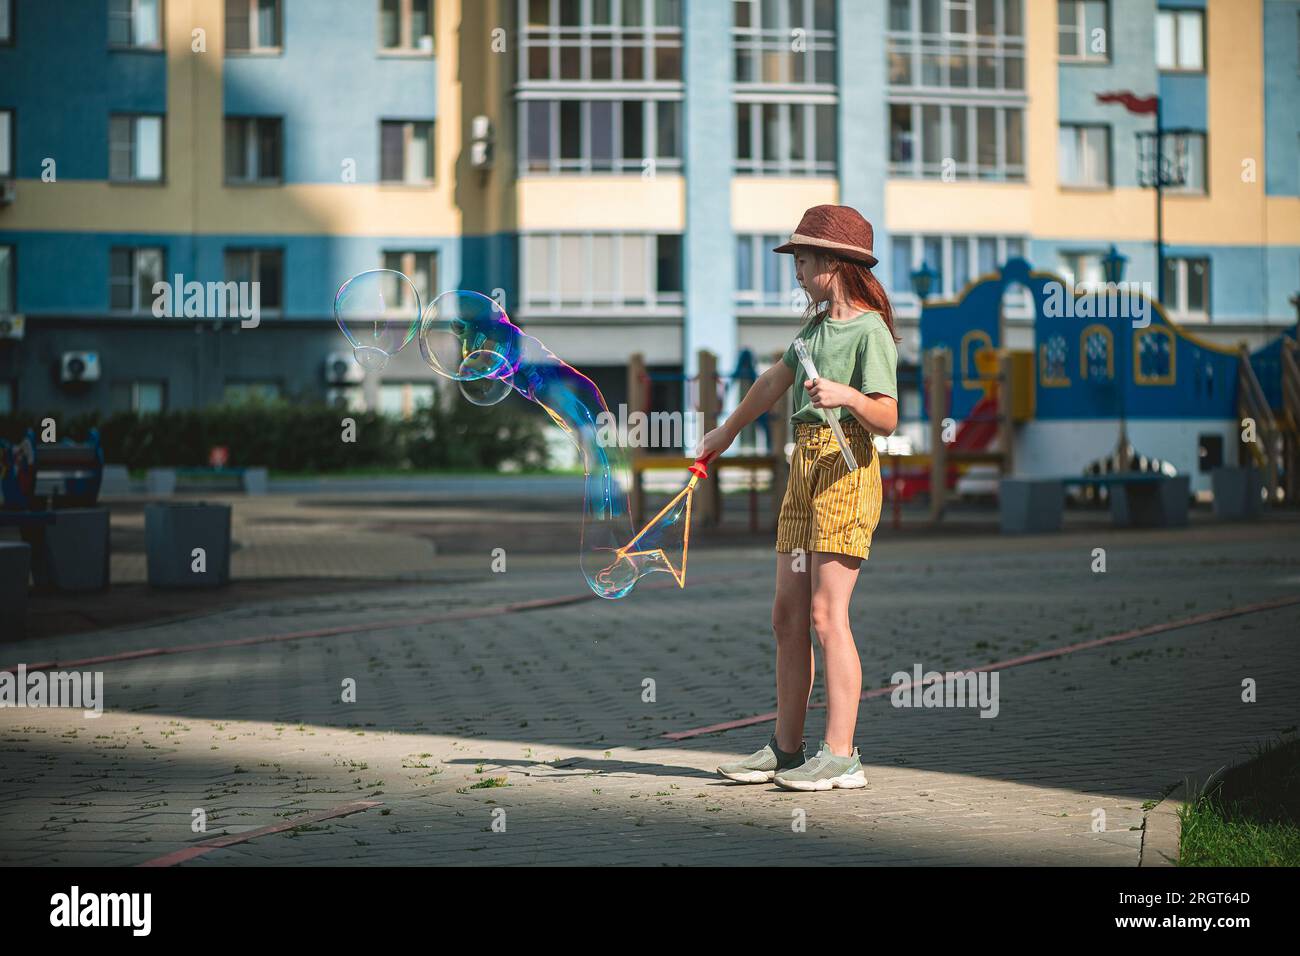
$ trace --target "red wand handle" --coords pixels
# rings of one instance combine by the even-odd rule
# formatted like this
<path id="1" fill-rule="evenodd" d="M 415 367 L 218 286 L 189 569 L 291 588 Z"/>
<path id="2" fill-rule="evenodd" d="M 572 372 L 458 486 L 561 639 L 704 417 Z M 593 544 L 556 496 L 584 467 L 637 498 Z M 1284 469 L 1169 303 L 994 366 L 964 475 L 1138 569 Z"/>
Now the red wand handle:
<path id="1" fill-rule="evenodd" d="M 704 479 L 708 477 L 706 466 L 709 461 L 716 457 L 717 452 L 711 452 L 706 455 L 697 458 L 693 464 L 688 467 L 688 470 L 699 478 Z"/>

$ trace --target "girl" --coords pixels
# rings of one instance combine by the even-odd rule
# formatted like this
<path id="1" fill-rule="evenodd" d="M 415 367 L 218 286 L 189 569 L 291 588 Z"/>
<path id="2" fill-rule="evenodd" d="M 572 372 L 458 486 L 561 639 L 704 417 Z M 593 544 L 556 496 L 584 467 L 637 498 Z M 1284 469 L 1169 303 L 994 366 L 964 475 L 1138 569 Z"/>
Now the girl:
<path id="1" fill-rule="evenodd" d="M 742 429 L 768 410 L 796 380 L 803 384 L 792 419 L 796 441 L 787 488 L 778 518 L 776 590 L 772 614 L 777 650 L 777 719 L 775 732 L 765 747 L 747 758 L 717 768 L 724 777 L 743 783 L 774 782 L 784 789 L 809 790 L 865 787 L 866 781 L 853 740 L 861 688 L 861 667 L 847 612 L 862 560 L 867 558 L 882 504 L 880 468 L 871 435 L 889 436 L 897 427 L 896 340 L 891 305 L 871 269 L 875 264 L 872 226 L 851 206 L 821 205 L 808 209 L 790 240 L 773 251 L 794 254 L 797 280 L 811 299 L 800 332 L 820 377 L 814 380 L 804 375 L 792 344 L 781 361 L 759 377 L 730 418 L 702 438 L 697 455 L 725 452 Z M 823 648 L 828 698 L 826 735 L 817 754 L 807 760 L 802 735 L 815 670 L 809 625 Z M 839 415 L 843 432 L 859 467 L 851 473 L 824 416 Z"/>

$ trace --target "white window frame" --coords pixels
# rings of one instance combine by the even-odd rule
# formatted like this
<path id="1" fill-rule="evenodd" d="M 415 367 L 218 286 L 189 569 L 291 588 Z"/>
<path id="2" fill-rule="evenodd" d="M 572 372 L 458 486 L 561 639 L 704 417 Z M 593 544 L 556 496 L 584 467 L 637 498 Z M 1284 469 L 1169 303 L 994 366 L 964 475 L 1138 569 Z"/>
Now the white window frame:
<path id="1" fill-rule="evenodd" d="M 906 61 L 908 82 L 894 83 L 892 69 L 887 67 L 889 92 L 926 93 L 949 93 L 956 91 L 966 94 L 1016 96 L 1021 103 L 1027 102 L 1024 0 L 995 0 L 995 29 L 992 35 L 976 33 L 977 0 L 937 0 L 941 30 L 934 32 L 922 32 L 921 8 L 924 0 L 911 0 L 909 19 L 913 30 L 889 30 L 892 20 L 886 15 L 886 54 L 891 63 Z M 985 58 L 993 59 L 994 81 L 991 86 L 980 85 L 980 61 Z M 952 85 L 952 62 L 964 59 L 967 84 Z M 929 58 L 939 66 L 939 83 L 923 83 L 924 69 Z M 1007 9 L 1012 3 L 1018 11 L 1020 34 L 1008 33 Z M 966 11 L 968 32 L 952 32 L 953 12 Z M 1020 86 L 1008 82 L 1008 61 L 1019 60 Z"/>
<path id="2" fill-rule="evenodd" d="M 226 55 L 237 56 L 279 55 L 284 52 L 284 19 L 283 0 L 270 0 L 275 6 L 276 29 L 278 42 L 274 44 L 265 44 L 261 42 L 258 5 L 265 0 L 247 0 L 248 16 L 248 30 L 249 44 L 247 48 L 232 48 L 227 45 L 225 49 Z M 223 18 L 223 25 L 227 21 Z"/>
<path id="3" fill-rule="evenodd" d="M 739 264 L 739 258 L 743 255 L 748 258 L 752 284 L 747 288 L 742 286 L 737 274 L 735 284 L 735 308 L 745 314 L 777 314 L 788 315 L 796 311 L 795 306 L 800 301 L 806 302 L 806 297 L 796 280 L 793 257 L 774 253 L 771 250 L 785 241 L 785 236 L 774 234 L 740 233 L 735 236 L 735 258 L 733 262 L 733 273 Z M 775 263 L 778 279 L 778 290 L 770 293 L 765 286 L 766 270 L 769 263 Z M 795 299 L 796 290 L 803 300 Z M 796 310 L 802 313 L 803 305 Z"/>
<path id="4" fill-rule="evenodd" d="M 384 185 L 431 186 L 436 184 L 436 156 L 437 124 L 435 120 L 380 119 L 380 183 Z M 402 163 L 403 175 L 401 179 L 382 179 L 384 170 L 383 157 L 384 143 L 383 128 L 389 125 L 402 126 L 403 134 Z M 416 137 L 417 126 L 426 128 L 427 158 L 426 169 L 427 175 L 416 175 L 413 168 L 412 145 Z"/>
<path id="5" fill-rule="evenodd" d="M 1078 291 L 1090 291 L 1103 288 L 1106 286 L 1103 261 L 1107 252 L 1101 249 L 1063 249 L 1057 251 L 1058 265 L 1057 271 Z M 1086 268 L 1081 271 L 1080 266 L 1086 260 L 1096 262 L 1096 279 L 1079 278 L 1080 271 L 1087 272 Z"/>
<path id="6" fill-rule="evenodd" d="M 1109 0 L 1061 0 L 1071 5 L 1075 15 L 1072 23 L 1066 23 L 1058 20 L 1058 58 L 1059 62 L 1082 63 L 1110 63 L 1110 44 L 1112 33 L 1110 26 L 1111 12 Z M 1096 53 L 1091 51 L 1091 37 L 1087 32 L 1086 18 L 1084 12 L 1087 3 L 1100 3 L 1104 10 L 1103 18 L 1104 22 L 1103 28 L 1106 45 L 1105 53 Z M 1074 36 L 1076 49 L 1073 54 L 1060 53 L 1059 37 L 1068 34 Z"/>
<path id="7" fill-rule="evenodd" d="M 538 317 L 597 312 L 601 314 L 681 317 L 685 291 L 660 291 L 657 286 L 658 242 L 659 235 L 677 235 L 684 256 L 684 235 L 658 232 L 619 232 L 602 230 L 577 232 L 539 232 L 522 234 L 520 245 L 520 274 L 523 285 L 523 308 L 529 317 Z M 580 300 L 566 301 L 561 293 L 565 267 L 560 260 L 565 240 L 581 242 L 581 258 L 577 273 L 586 277 L 595 274 L 593 261 L 594 241 L 596 237 L 611 238 L 609 296 L 600 295 L 595 283 L 583 282 Z M 624 242 L 627 238 L 644 240 L 642 269 L 647 278 L 647 294 L 645 303 L 637 302 L 623 284 Z M 535 248 L 541 243 L 546 243 L 547 290 L 535 290 L 530 283 Z M 685 263 L 681 262 L 683 285 L 685 281 Z"/>
<path id="8" fill-rule="evenodd" d="M 129 389 L 129 411 L 136 414 L 154 414 L 167 411 L 168 381 L 164 379 L 151 379 L 120 382 L 115 382 L 114 386 Z M 141 398 L 143 388 L 153 386 L 159 389 L 161 398 L 157 412 L 143 412 Z"/>
<path id="9" fill-rule="evenodd" d="M 437 294 L 439 258 L 437 250 L 386 249 L 381 252 L 380 267 L 389 270 L 399 272 L 410 280 L 420 298 L 421 308 L 427 308 Z M 421 290 L 419 278 L 422 272 L 426 275 L 425 288 Z"/>
<path id="10" fill-rule="evenodd" d="M 806 90 L 830 93 L 836 92 L 836 60 L 837 50 L 835 22 L 838 16 L 834 2 L 830 3 L 832 26 L 828 30 L 817 26 L 817 11 L 827 0 L 794 0 L 801 4 L 799 24 L 790 21 L 790 3 L 782 2 L 776 6 L 777 21 L 774 25 L 763 22 L 764 4 L 758 0 L 736 0 L 733 5 L 732 32 L 732 83 L 735 90 L 764 90 L 774 88 L 785 90 Z M 748 55 L 754 67 L 755 79 L 742 81 L 736 73 L 741 55 Z M 780 63 L 782 75 L 774 79 L 764 79 L 761 75 L 764 65 L 770 62 Z M 804 52 L 796 53 L 790 49 L 794 29 L 803 30 Z M 795 56 L 807 58 L 802 80 L 793 80 Z M 829 64 L 829 79 L 819 82 L 816 78 L 824 58 Z M 738 13 L 748 8 L 748 26 L 737 25 Z"/>
<path id="11" fill-rule="evenodd" d="M 382 23 L 384 0 L 377 0 L 377 12 L 380 28 L 377 32 L 380 41 L 379 54 L 385 56 L 433 56 L 436 52 L 436 0 L 398 0 L 398 43 L 394 46 L 383 45 Z M 412 33 L 414 8 L 418 4 L 426 6 L 428 15 L 429 33 L 420 38 L 421 41 L 427 38 L 428 44 L 418 43 Z"/>
<path id="12" fill-rule="evenodd" d="M 109 181 L 117 183 L 146 184 L 161 184 L 166 182 L 166 120 L 164 114 L 139 113 L 111 113 L 109 119 Z M 156 120 L 158 124 L 158 138 L 159 153 L 157 159 L 158 177 L 144 177 L 139 175 L 141 164 L 141 157 L 138 146 L 140 139 L 140 123 L 144 120 Z M 113 150 L 125 148 L 129 157 L 130 176 L 125 177 L 113 177 Z M 125 146 L 115 145 L 112 134 L 114 120 L 129 120 L 129 138 Z"/>
<path id="13" fill-rule="evenodd" d="M 154 281 L 167 281 L 166 248 L 161 246 L 112 246 L 110 252 L 109 297 L 108 301 L 109 311 L 114 314 L 125 315 L 140 315 L 151 314 L 155 297 L 152 291 L 152 284 L 147 296 L 141 291 L 142 265 L 142 254 L 156 254 L 158 261 L 158 272 Z M 112 273 L 112 264 L 114 253 L 125 253 L 129 255 L 129 276 L 123 276 Z M 126 308 L 115 308 L 113 304 L 113 289 L 122 286 L 129 287 L 131 294 L 131 304 Z"/>
<path id="14" fill-rule="evenodd" d="M 1207 322 L 1211 321 L 1212 265 L 1210 256 L 1166 256 L 1165 261 L 1166 270 L 1172 266 L 1174 270 L 1172 290 L 1166 278 L 1164 293 L 1166 301 L 1165 305 L 1171 316 L 1186 321 L 1196 321 Z M 1196 262 L 1204 263 L 1205 269 L 1203 300 L 1205 304 L 1205 308 L 1192 312 L 1188 307 L 1191 264 Z"/>
<path id="15" fill-rule="evenodd" d="M 1025 109 L 1022 105 L 981 99 L 957 102 L 944 102 L 893 98 L 888 104 L 886 119 L 889 124 L 888 134 L 889 175 L 897 178 L 942 179 L 945 159 L 951 158 L 956 162 L 955 175 L 960 180 L 1024 182 L 1027 176 Z M 912 156 L 910 161 L 892 161 L 893 137 L 892 114 L 894 107 L 910 109 Z M 994 115 L 995 165 L 988 168 L 980 164 L 979 109 L 993 109 Z M 923 117 L 926 106 L 939 109 L 940 161 L 937 165 L 925 161 L 926 146 Z M 953 108 L 966 108 L 966 130 L 967 156 L 964 161 L 952 154 Z M 1008 161 L 1008 132 L 1013 112 L 1020 115 L 1021 163 L 1012 165 Z"/>
<path id="16" fill-rule="evenodd" d="M 224 182 L 229 185 L 261 185 L 282 184 L 284 180 L 284 122 L 282 117 L 266 116 L 241 116 L 225 116 L 226 125 L 223 129 L 223 134 L 229 136 L 229 123 L 240 123 L 244 125 L 244 168 L 250 174 L 240 177 L 233 176 L 230 170 L 224 170 Z M 261 166 L 261 148 L 260 134 L 261 124 L 266 121 L 274 121 L 278 143 L 278 164 L 280 171 L 277 176 L 263 176 Z M 223 166 L 225 154 L 223 150 Z"/>
<path id="17" fill-rule="evenodd" d="M 264 289 L 260 289 L 259 299 L 260 311 L 263 316 L 278 316 L 283 313 L 286 299 L 287 286 L 286 255 L 283 248 L 263 246 L 231 246 L 223 249 L 223 277 L 225 282 L 251 281 L 261 283 L 262 265 L 262 257 L 269 254 L 278 256 L 280 261 L 278 295 L 279 305 L 266 306 L 266 294 Z M 249 255 L 249 280 L 240 280 L 231 275 L 231 258 L 238 255 Z"/>
<path id="18" fill-rule="evenodd" d="M 683 35 L 684 3 L 678 3 L 679 21 L 676 25 L 659 25 L 655 16 L 656 0 L 609 0 L 611 16 L 609 25 L 594 23 L 593 6 L 596 0 L 580 0 L 579 24 L 572 26 L 562 26 L 558 23 L 562 0 L 550 0 L 546 26 L 534 26 L 530 20 L 529 10 L 530 0 L 517 0 L 518 44 L 517 74 L 521 87 L 541 87 L 551 89 L 576 85 L 614 83 L 639 89 L 652 88 L 681 89 L 685 71 Z M 655 58 L 657 48 L 677 49 L 680 77 L 666 79 L 650 79 L 655 73 Z M 592 48 L 610 48 L 611 68 L 609 78 L 593 79 Z M 630 48 L 640 48 L 642 58 L 642 76 L 624 77 L 624 51 Z M 577 49 L 579 56 L 578 77 L 561 78 L 561 51 L 565 49 Z M 530 53 L 538 48 L 547 50 L 547 77 L 531 78 Z M 642 21 L 640 26 L 623 26 L 623 6 L 631 2 L 640 4 Z M 625 39 L 627 34 L 640 34 L 640 40 L 634 44 Z M 608 42 L 593 42 L 593 33 L 598 38 L 608 35 Z"/>
<path id="19" fill-rule="evenodd" d="M 15 110 L 11 108 L 0 109 L 0 179 L 6 179 L 15 177 L 16 154 L 14 133 L 15 125 Z"/>
<path id="20" fill-rule="evenodd" d="M 8 46 L 13 44 L 15 39 L 14 16 L 15 0 L 0 0 L 0 46 Z"/>
<path id="21" fill-rule="evenodd" d="M 655 172 L 680 170 L 683 164 L 684 110 L 681 99 L 675 96 L 626 96 L 605 92 L 581 98 L 572 95 L 556 97 L 525 94 L 519 98 L 518 122 L 520 134 L 519 175 L 595 175 L 642 174 L 648 161 L 652 161 Z M 609 169 L 596 168 L 592 144 L 592 107 L 595 102 L 611 102 L 611 119 L 610 138 L 612 146 Z M 579 111 L 579 157 L 561 158 L 561 103 L 577 103 Z M 640 103 L 643 156 L 629 157 L 623 152 L 624 110 L 627 103 Z M 676 118 L 677 156 L 662 156 L 659 142 L 658 108 L 659 103 L 678 103 Z M 529 141 L 532 105 L 545 104 L 549 134 L 547 159 L 531 157 Z"/>
<path id="22" fill-rule="evenodd" d="M 1156 68 L 1161 72 L 1203 73 L 1206 69 L 1206 40 L 1205 35 L 1206 11 L 1198 8 L 1157 8 L 1156 41 Z M 1196 21 L 1199 35 L 1198 64 L 1188 65 L 1182 62 L 1182 36 L 1185 22 Z M 1168 19 L 1172 25 L 1172 61 L 1167 63 L 1160 60 L 1160 23 L 1161 19 Z"/>
<path id="23" fill-rule="evenodd" d="M 1080 171 L 1079 181 L 1066 181 L 1062 167 L 1065 156 L 1058 156 L 1058 184 L 1062 189 L 1101 191 L 1113 189 L 1113 167 L 1114 163 L 1112 129 L 1108 124 L 1094 123 L 1064 123 L 1059 123 L 1058 150 L 1060 149 L 1060 135 L 1069 131 L 1072 139 L 1076 164 Z M 1106 166 L 1104 178 L 1098 179 L 1091 160 L 1092 153 L 1083 147 L 1088 131 L 1101 130 L 1105 138 L 1105 148 Z"/>
<path id="24" fill-rule="evenodd" d="M 1209 177 L 1208 172 L 1208 133 L 1201 131 L 1185 131 L 1173 133 L 1166 132 L 1166 154 L 1171 157 L 1175 154 L 1176 142 L 1180 140 L 1188 140 L 1190 144 L 1200 143 L 1198 153 L 1189 144 L 1189 170 L 1199 170 L 1201 178 L 1200 185 L 1167 186 L 1168 193 L 1175 195 L 1194 195 L 1199 196 L 1208 194 Z"/>
<path id="25" fill-rule="evenodd" d="M 137 34 L 138 21 L 141 15 L 141 7 L 143 0 L 109 0 L 107 14 L 110 27 L 108 45 L 111 50 L 133 50 L 162 51 L 164 42 L 165 16 L 165 0 L 154 0 L 156 16 L 154 26 L 156 41 L 149 43 L 140 43 Z M 125 18 L 127 22 L 130 39 L 125 43 L 116 42 L 111 39 L 111 25 L 115 18 L 121 18 L 120 14 L 113 9 L 118 2 L 125 3 L 128 8 Z"/>
<path id="26" fill-rule="evenodd" d="M 784 95 L 738 92 L 735 96 L 733 115 L 735 150 L 732 169 L 736 175 L 757 175 L 834 177 L 837 173 L 837 157 L 840 135 L 837 97 L 829 95 L 799 94 Z M 777 140 L 775 157 L 767 156 L 763 148 L 763 112 L 768 105 L 777 109 Z M 791 118 L 795 109 L 803 112 L 803 159 L 794 160 L 791 135 L 794 125 Z M 740 155 L 739 130 L 741 109 L 750 113 L 749 142 L 750 157 L 742 159 Z M 834 135 L 822 135 L 818 127 L 818 115 L 829 115 Z M 829 140 L 830 159 L 817 159 L 818 146 Z"/>
<path id="27" fill-rule="evenodd" d="M 891 303 L 901 317 L 915 318 L 920 315 L 920 301 L 910 287 L 910 273 L 920 268 L 925 259 L 926 240 L 938 240 L 940 244 L 940 262 L 931 266 L 939 272 L 939 288 L 931 290 L 929 298 L 948 299 L 957 297 L 965 287 L 985 274 L 979 263 L 980 241 L 995 241 L 993 269 L 1001 268 L 1011 257 L 1026 257 L 1030 240 L 1028 235 L 948 234 L 927 232 L 894 234 L 890 239 L 896 254 L 899 248 L 910 248 L 911 262 L 908 282 L 903 289 L 889 289 Z M 1008 319 L 1029 320 L 1033 315 L 1032 301 L 1027 291 L 1021 287 L 1006 300 L 1004 314 Z M 956 243 L 966 243 L 968 276 L 959 288 L 954 282 Z M 889 282 L 894 283 L 893 264 L 891 259 Z"/>

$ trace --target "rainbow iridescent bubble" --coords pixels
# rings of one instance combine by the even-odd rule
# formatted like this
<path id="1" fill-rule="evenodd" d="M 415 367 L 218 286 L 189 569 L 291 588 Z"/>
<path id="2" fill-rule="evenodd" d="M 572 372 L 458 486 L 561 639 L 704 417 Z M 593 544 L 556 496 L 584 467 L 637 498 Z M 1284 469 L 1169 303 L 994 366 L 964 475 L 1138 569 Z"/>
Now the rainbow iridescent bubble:
<path id="1" fill-rule="evenodd" d="M 421 321 L 418 336 L 421 357 L 435 372 L 458 383 L 464 397 L 477 405 L 492 405 L 505 399 L 512 391 L 543 408 L 579 449 L 586 478 L 580 559 L 581 571 L 595 594 L 611 600 L 625 596 L 643 575 L 666 570 L 683 585 L 689 516 L 689 496 L 661 512 L 657 519 L 635 536 L 628 509 L 627 486 L 628 465 L 623 448 L 611 439 L 609 410 L 596 384 L 553 354 L 537 339 L 517 328 L 494 300 L 475 292 L 458 290 L 443 293 L 428 306 Z"/>
<path id="2" fill-rule="evenodd" d="M 421 306 L 420 297 L 414 285 L 404 274 L 393 270 L 380 269 L 364 272 L 344 282 L 335 295 L 334 312 L 340 329 L 353 347 L 355 360 L 364 369 L 379 371 L 386 367 L 391 357 L 415 337 L 420 328 Z"/>

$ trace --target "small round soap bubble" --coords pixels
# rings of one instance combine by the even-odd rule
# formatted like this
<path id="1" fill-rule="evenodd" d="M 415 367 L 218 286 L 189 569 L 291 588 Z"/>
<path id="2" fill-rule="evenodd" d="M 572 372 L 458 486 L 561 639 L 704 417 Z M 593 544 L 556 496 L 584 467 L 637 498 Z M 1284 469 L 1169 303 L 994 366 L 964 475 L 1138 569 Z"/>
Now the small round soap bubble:
<path id="1" fill-rule="evenodd" d="M 391 357 L 413 339 L 420 331 L 421 303 L 419 294 L 412 282 L 400 272 L 384 269 L 377 269 L 361 273 L 344 282 L 335 295 L 334 310 L 337 323 L 354 350 L 354 358 L 362 368 L 378 371 L 386 367 Z"/>

